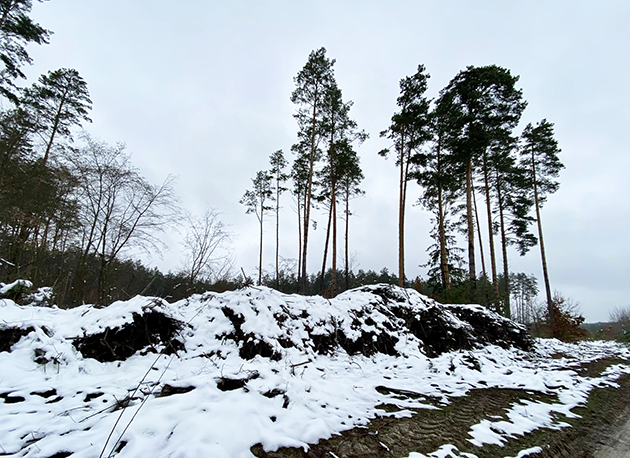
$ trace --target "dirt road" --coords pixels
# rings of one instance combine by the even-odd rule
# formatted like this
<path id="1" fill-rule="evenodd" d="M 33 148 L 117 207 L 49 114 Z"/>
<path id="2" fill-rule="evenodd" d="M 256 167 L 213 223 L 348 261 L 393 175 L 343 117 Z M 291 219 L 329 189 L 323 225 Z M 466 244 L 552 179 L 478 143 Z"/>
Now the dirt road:
<path id="1" fill-rule="evenodd" d="M 515 457 L 523 450 L 541 446 L 542 451 L 526 455 L 530 457 L 559 458 L 630 458 L 630 375 L 624 375 L 617 380 L 619 387 L 596 388 L 591 391 L 587 405 L 572 410 L 580 417 L 570 419 L 560 415 L 558 419 L 572 426 L 559 429 L 541 428 L 527 434 L 510 439 L 504 446 L 486 445 L 480 449 L 468 441 L 470 428 L 485 418 L 504 416 L 507 408 L 514 403 L 524 400 L 553 402 L 555 397 L 542 393 L 512 389 L 500 389 L 492 388 L 471 390 L 466 397 L 451 399 L 451 403 L 436 410 L 420 410 L 410 418 L 394 419 L 390 417 L 377 417 L 366 427 L 353 429 L 313 445 L 307 452 L 298 448 L 286 448 L 273 452 L 264 452 L 260 446 L 253 447 L 252 452 L 259 458 L 319 458 L 335 456 L 341 458 L 378 457 L 407 457 L 412 452 L 430 454 L 444 444 L 452 444 L 462 453 L 470 453 L 480 458 Z M 612 359 L 597 361 L 584 366 L 579 370 L 586 375 L 595 376 L 612 364 L 628 364 L 630 361 Z M 382 406 L 386 409 L 396 406 Z"/>

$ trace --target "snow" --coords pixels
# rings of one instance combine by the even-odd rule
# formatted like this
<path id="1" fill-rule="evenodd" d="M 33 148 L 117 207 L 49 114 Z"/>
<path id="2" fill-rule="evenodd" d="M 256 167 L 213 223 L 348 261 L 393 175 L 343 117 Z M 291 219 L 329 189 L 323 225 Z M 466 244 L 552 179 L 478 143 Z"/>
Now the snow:
<path id="1" fill-rule="evenodd" d="M 475 388 L 517 388 L 559 395 L 556 403 L 525 401 L 512 405 L 503 419 L 487 418 L 471 428 L 469 441 L 474 445 L 503 444 L 508 439 L 542 427 L 555 428 L 567 427 L 553 415 L 554 411 L 571 417 L 573 408 L 585 402 L 591 389 L 598 386 L 613 386 L 619 376 L 630 372 L 630 366 L 615 365 L 598 377 L 581 377 L 575 369 L 579 363 L 609 356 L 630 357 L 627 348 L 610 342 L 567 344 L 554 340 L 537 340 L 533 352 L 490 345 L 446 353 L 430 358 L 422 351 L 422 342 L 413 334 L 390 328 L 395 319 L 390 311 L 392 304 L 401 303 L 415 314 L 436 304 L 412 290 L 391 289 L 391 304 L 368 288 L 346 292 L 333 299 L 287 295 L 265 288 L 248 288 L 235 292 L 202 294 L 171 304 L 157 298 L 137 297 L 102 308 L 86 305 L 66 310 L 55 307 L 21 306 L 8 299 L 0 299 L 0 330 L 19 328 L 27 333 L 0 355 L 0 449 L 2 456 L 44 458 L 65 451 L 77 458 L 115 455 L 121 457 L 251 457 L 250 447 L 260 443 L 266 451 L 285 446 L 303 447 L 339 432 L 367 423 L 377 415 L 409 416 L 417 408 L 436 409 L 424 396 L 438 398 L 444 403 Z M 127 359 L 104 362 L 84 357 L 73 343 L 78 339 L 129 325 L 136 317 L 153 311 L 174 318 L 183 324 L 178 336 L 185 348 L 172 355 L 140 350 Z M 395 354 L 350 354 L 340 348 L 319 352 L 314 337 L 340 332 L 352 340 L 370 334 L 374 340 L 384 332 L 396 336 Z M 234 335 L 239 333 L 230 313 L 238 320 L 243 340 L 268 344 L 276 357 L 245 357 Z M 430 455 L 411 453 L 410 458 L 475 456 L 458 451 L 453 445 L 445 444 Z M 380 386 L 419 393 L 423 396 L 415 399 L 381 393 Z M 471 328 L 445 306 L 445 314 L 453 328 Z M 239 379 L 245 386 L 223 392 L 218 382 Z M 398 405 L 401 411 L 389 414 L 375 407 L 384 403 Z M 478 306 L 469 306 L 478 312 L 491 314 Z M 567 356 L 555 360 L 551 356 L 559 352 Z M 520 452 L 519 457 L 534 453 L 533 449 Z M 181 390 L 169 395 L 167 387 Z"/>
<path id="2" fill-rule="evenodd" d="M 13 282 L 8 284 L 0 283 L 0 296 L 4 296 L 8 294 L 12 291 L 16 289 L 27 290 L 32 287 L 32 282 L 26 280 L 18 279 Z"/>

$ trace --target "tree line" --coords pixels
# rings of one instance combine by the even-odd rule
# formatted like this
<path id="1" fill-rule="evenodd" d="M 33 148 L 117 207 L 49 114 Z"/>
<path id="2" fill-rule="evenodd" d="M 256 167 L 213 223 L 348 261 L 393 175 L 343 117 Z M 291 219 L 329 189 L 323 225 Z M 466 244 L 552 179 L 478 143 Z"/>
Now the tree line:
<path id="1" fill-rule="evenodd" d="M 0 73 L 0 94 L 10 106 L 0 112 L 0 274 L 2 278 L 28 278 L 38 285 L 53 285 L 60 304 L 77 304 L 85 301 L 102 304 L 126 295 L 125 289 L 138 293 L 143 291 L 131 286 L 135 279 L 121 280 L 120 271 L 140 273 L 138 264 L 123 261 L 122 255 L 130 248 L 152 250 L 160 245 L 159 233 L 180 215 L 170 176 L 161 184 L 152 184 L 134 167 L 123 144 L 109 145 L 82 133 L 76 138 L 76 130 L 91 122 L 92 103 L 87 84 L 76 69 L 62 68 L 47 72 L 27 87 L 19 87 L 18 81 L 25 78 L 23 66 L 33 63 L 25 47 L 30 43 L 47 44 L 52 33 L 29 18 L 32 6 L 31 0 L 0 1 L 0 59 L 4 65 Z"/>
<path id="2" fill-rule="evenodd" d="M 551 321 L 553 302 L 543 240 L 541 209 L 548 196 L 559 188 L 557 177 L 563 166 L 558 157 L 560 150 L 554 136 L 553 124 L 545 119 L 526 126 L 519 134 L 516 130 L 527 104 L 520 89 L 516 87 L 519 78 L 500 66 L 468 67 L 461 71 L 432 100 L 427 97 L 429 75 L 424 65 L 419 65 L 416 73 L 400 80 L 400 93 L 396 101 L 399 110 L 391 116 L 391 124 L 379 134 L 391 142 L 391 146 L 378 153 L 386 159 L 392 154 L 399 171 L 398 204 L 398 282 L 400 286 L 411 285 L 405 274 L 405 217 L 409 182 L 415 181 L 422 189 L 419 203 L 433 214 L 431 237 L 435 242 L 429 247 L 428 277 L 422 284 L 439 300 L 485 303 L 508 317 L 512 313 L 508 247 L 513 245 L 521 256 L 538 244 L 540 248 L 545 292 Z M 294 158 L 291 169 L 281 149 L 270 156 L 270 169 L 259 171 L 241 200 L 249 213 L 255 213 L 260 226 L 258 284 L 263 280 L 263 227 L 265 214 L 276 214 L 276 275 L 278 279 L 278 219 L 280 195 L 292 184 L 291 191 L 297 208 L 298 258 L 296 274 L 300 292 L 306 294 L 309 228 L 316 223 L 310 212 L 320 203 L 328 212 L 322 265 L 318 290 L 332 296 L 339 292 L 337 260 L 337 221 L 345 222 L 344 252 L 345 266 L 343 278 L 348 279 L 348 241 L 351 198 L 364 193 L 360 188 L 363 174 L 355 148 L 369 137 L 349 115 L 353 101 L 344 101 L 334 75 L 335 60 L 328 58 L 324 47 L 310 53 L 306 63 L 294 79 L 296 85 L 290 99 L 296 106 L 295 117 L 298 126 L 297 141 L 291 148 Z M 479 194 L 484 205 L 485 222 L 481 221 L 477 206 Z M 325 280 L 330 244 L 331 278 Z M 466 239 L 466 250 L 457 246 L 459 234 Z M 481 226 L 486 224 L 487 240 L 482 239 Z"/>
<path id="3" fill-rule="evenodd" d="M 544 119 L 515 133 L 526 103 L 516 84 L 519 78 L 499 66 L 468 67 L 453 78 L 434 101 L 427 97 L 429 75 L 422 64 L 414 75 L 401 79 L 396 113 L 380 135 L 392 144 L 378 153 L 384 157 L 394 156 L 399 172 L 399 272 L 352 271 L 349 236 L 352 199 L 365 193 L 361 186 L 364 176 L 356 148 L 369 138 L 351 117 L 352 101 L 345 100 L 334 76 L 334 62 L 322 48 L 313 51 L 296 77 L 291 100 L 296 105 L 297 140 L 291 147 L 292 163 L 280 149 L 270 154 L 268 170 L 258 171 L 240 201 L 259 221 L 259 255 L 257 283 L 304 294 L 323 293 L 331 297 L 348 288 L 378 281 L 415 287 L 443 302 L 482 302 L 509 316 L 512 294 L 507 249 L 512 244 L 522 255 L 539 243 L 548 304 L 552 303 L 542 233 L 540 209 L 549 195 L 558 189 L 559 151 L 551 123 Z M 50 71 L 26 88 L 19 87 L 23 66 L 32 63 L 25 46 L 30 43 L 47 44 L 52 33 L 30 19 L 31 0 L 0 1 L 0 93 L 10 106 L 0 112 L 0 274 L 2 278 L 26 277 L 41 285 L 53 285 L 60 302 L 69 305 L 84 302 L 106 303 L 138 293 L 174 297 L 211 288 L 225 290 L 254 282 L 243 272 L 235 272 L 228 247 L 231 235 L 214 209 L 199 217 L 184 214 L 178 206 L 171 178 L 153 185 L 133 166 L 123 144 L 109 145 L 84 133 L 76 136 L 77 129 L 90 122 L 91 102 L 87 84 L 76 69 L 63 68 Z M 422 187 L 420 203 L 434 214 L 427 278 L 410 280 L 405 276 L 405 217 L 408 184 L 414 181 Z M 187 233 L 183 239 L 184 265 L 179 273 L 166 275 L 123 258 L 130 248 L 154 251 L 160 247 L 159 233 L 175 222 L 186 222 Z M 296 265 L 289 270 L 280 253 L 280 202 L 287 191 L 294 197 L 298 240 Z M 322 268 L 316 274 L 306 272 L 311 229 L 317 222 L 311 212 L 316 206 L 327 211 Z M 263 226 L 268 215 L 275 215 L 275 273 L 263 271 Z M 488 230 L 489 270 L 486 266 L 476 193 L 483 195 Z M 467 252 L 457 246 L 459 233 L 467 239 Z M 495 236 L 499 241 L 502 265 L 499 270 Z M 339 245 L 340 231 L 343 237 L 343 249 Z M 481 259 L 481 273 L 475 261 Z"/>

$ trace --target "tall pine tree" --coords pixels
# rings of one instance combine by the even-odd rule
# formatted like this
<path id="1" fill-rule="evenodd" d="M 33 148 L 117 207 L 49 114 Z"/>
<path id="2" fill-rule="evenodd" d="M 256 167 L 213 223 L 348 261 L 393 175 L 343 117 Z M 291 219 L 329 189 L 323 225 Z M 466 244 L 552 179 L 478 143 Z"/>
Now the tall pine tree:
<path id="1" fill-rule="evenodd" d="M 543 273 L 548 310 L 551 329 L 555 329 L 553 306 L 553 299 L 550 284 L 543 235 L 541 215 L 540 211 L 549 194 L 556 192 L 559 188 L 559 183 L 556 179 L 564 166 L 558 158 L 560 151 L 558 144 L 554 137 L 553 124 L 544 119 L 536 125 L 528 124 L 522 134 L 522 144 L 520 152 L 522 168 L 529 170 L 529 191 L 533 198 L 536 215 Z"/>
<path id="2" fill-rule="evenodd" d="M 276 150 L 270 157 L 270 162 L 271 168 L 269 172 L 273 181 L 273 190 L 275 197 L 276 207 L 275 205 L 276 223 L 275 258 L 275 281 L 276 289 L 279 289 L 279 246 L 280 242 L 279 238 L 280 218 L 280 195 L 288 189 L 284 185 L 290 176 L 284 171 L 288 164 L 285 158 L 282 150 Z"/>
<path id="3" fill-rule="evenodd" d="M 298 106 L 297 111 L 294 115 L 298 123 L 298 143 L 293 150 L 306 157 L 307 170 L 304 191 L 302 234 L 300 262 L 301 266 L 299 278 L 300 290 L 304 295 L 307 291 L 307 265 L 308 243 L 310 216 L 313 194 L 313 182 L 316 162 L 321 158 L 320 142 L 325 135 L 321 127 L 326 94 L 334 79 L 333 68 L 335 60 L 326 58 L 326 50 L 324 47 L 310 53 L 307 63 L 294 79 L 296 87 L 291 96 L 291 101 Z"/>
<path id="4" fill-rule="evenodd" d="M 275 200 L 271 185 L 272 177 L 267 171 L 258 171 L 255 178 L 252 179 L 252 190 L 247 190 L 240 201 L 241 204 L 245 205 L 247 214 L 255 214 L 259 222 L 259 254 L 258 277 L 258 285 L 261 285 L 262 281 L 263 245 L 263 227 L 265 212 L 273 210 L 269 203 Z"/>
<path id="5" fill-rule="evenodd" d="M 88 115 L 92 107 L 87 84 L 75 69 L 62 68 L 39 77 L 39 83 L 34 83 L 31 88 L 26 89 L 23 102 L 33 114 L 42 131 L 41 135 L 44 143 L 44 153 L 42 162 L 44 166 L 48 161 L 55 141 L 59 136 L 71 138 L 71 128 L 80 125 L 82 121 L 92 122 Z"/>
<path id="6" fill-rule="evenodd" d="M 398 254 L 399 286 L 404 286 L 405 278 L 405 258 L 404 233 L 407 189 L 407 185 L 412 175 L 411 173 L 418 160 L 418 154 L 419 148 L 432 138 L 430 115 L 430 102 L 425 95 L 428 86 L 427 81 L 429 76 L 425 68 L 421 63 L 413 76 L 403 78 L 400 82 L 400 95 L 397 100 L 397 104 L 400 110 L 392 116 L 390 128 L 380 133 L 381 137 L 386 137 L 393 141 L 393 147 L 396 152 L 396 164 L 399 168 L 398 231 Z M 389 149 L 384 149 L 378 153 L 385 158 L 389 155 Z"/>
<path id="7" fill-rule="evenodd" d="M 0 0 L 0 61 L 4 65 L 0 72 L 0 96 L 6 97 L 14 102 L 18 102 L 18 89 L 15 84 L 16 78 L 26 78 L 21 68 L 26 64 L 31 64 L 32 60 L 26 50 L 26 45 L 30 43 L 43 44 L 48 43 L 51 32 L 43 28 L 29 17 L 33 4 L 33 0 Z"/>
<path id="8" fill-rule="evenodd" d="M 323 263 L 321 275 L 322 283 L 325 270 L 328 245 L 332 229 L 332 276 L 329 294 L 334 297 L 337 287 L 337 204 L 339 183 L 345 172 L 344 167 L 349 164 L 340 161 L 340 149 L 349 148 L 354 141 L 363 142 L 367 137 L 366 133 L 358 130 L 357 123 L 349 117 L 349 112 L 354 102 L 343 102 L 341 91 L 334 81 L 327 90 L 324 102 L 322 130 L 326 133 L 328 146 L 325 156 L 325 164 L 319 173 L 321 192 L 321 199 L 328 204 L 329 214 Z"/>
<path id="9" fill-rule="evenodd" d="M 489 209 L 489 177 L 488 150 L 494 142 L 509 135 L 518 123 L 526 104 L 522 99 L 522 93 L 515 86 L 519 76 L 513 76 L 508 70 L 494 65 L 482 67 L 471 66 L 457 74 L 440 94 L 439 103 L 448 129 L 445 134 L 445 142 L 465 175 L 466 191 L 466 229 L 468 241 L 468 259 L 471 302 L 476 299 L 476 285 L 473 204 L 472 191 L 475 171 L 481 171 Z M 496 262 L 492 240 L 493 228 L 491 219 L 491 210 L 488 214 L 491 246 L 491 260 L 493 268 L 493 283 L 497 284 L 496 277 Z"/>

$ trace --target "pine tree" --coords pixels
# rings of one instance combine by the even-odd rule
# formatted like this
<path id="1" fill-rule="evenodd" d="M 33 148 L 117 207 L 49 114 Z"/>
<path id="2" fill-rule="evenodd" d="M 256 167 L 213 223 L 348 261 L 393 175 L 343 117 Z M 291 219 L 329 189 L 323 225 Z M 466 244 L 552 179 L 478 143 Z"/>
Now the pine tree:
<path id="1" fill-rule="evenodd" d="M 0 71 L 0 95 L 17 103 L 19 98 L 17 94 L 18 90 L 14 83 L 17 78 L 26 78 L 21 69 L 25 64 L 31 64 L 32 60 L 26 50 L 27 43 L 47 44 L 51 33 L 33 21 L 29 16 L 33 4 L 32 0 L 0 0 L 0 60 L 4 66 Z"/>
<path id="2" fill-rule="evenodd" d="M 341 91 L 333 81 L 327 89 L 324 101 L 322 131 L 327 135 L 328 147 L 325 156 L 325 164 L 318 175 L 321 192 L 319 200 L 328 202 L 329 213 L 320 285 L 321 290 L 323 286 L 323 280 L 325 269 L 328 246 L 332 228 L 332 276 L 329 294 L 334 297 L 337 287 L 337 206 L 339 182 L 345 173 L 344 168 L 347 165 L 339 160 L 340 149 L 351 147 L 352 143 L 356 141 L 362 143 L 368 136 L 363 131 L 359 131 L 356 122 L 349 117 L 349 112 L 354 102 L 343 102 Z"/>
<path id="3" fill-rule="evenodd" d="M 274 210 L 268 203 L 275 200 L 271 185 L 272 177 L 267 171 L 258 171 L 255 178 L 252 180 L 253 186 L 253 190 L 247 190 L 240 201 L 240 203 L 246 206 L 246 214 L 254 213 L 259 221 L 260 232 L 259 243 L 259 248 L 258 285 L 262 284 L 263 243 L 263 224 L 266 211 Z"/>
<path id="4" fill-rule="evenodd" d="M 525 128 L 522 134 L 522 145 L 520 153 L 522 167 L 529 170 L 529 192 L 533 197 L 537 223 L 543 273 L 549 318 L 551 329 L 555 329 L 554 324 L 554 303 L 550 285 L 543 236 L 542 224 L 540 211 L 549 194 L 556 192 L 559 188 L 559 183 L 556 179 L 564 166 L 560 161 L 558 157 L 560 150 L 554 137 L 553 124 L 544 119 L 535 126 L 530 123 Z"/>
<path id="5" fill-rule="evenodd" d="M 308 177 L 308 157 L 298 147 L 301 145 L 297 144 L 292 147 L 293 152 L 297 154 L 297 156 L 293 163 L 290 175 L 293 185 L 291 192 L 295 200 L 295 206 L 297 217 L 298 241 L 298 254 L 297 267 L 298 291 L 302 274 L 302 242 L 303 226 L 305 222 L 303 217 Z"/>
<path id="6" fill-rule="evenodd" d="M 320 159 L 321 153 L 319 146 L 323 134 L 321 127 L 324 104 L 327 90 L 334 81 L 333 68 L 335 60 L 331 60 L 326 57 L 326 50 L 324 47 L 310 53 L 307 63 L 294 79 L 296 87 L 291 96 L 291 101 L 299 107 L 294 116 L 299 125 L 298 144 L 293 150 L 306 157 L 307 171 L 304 194 L 301 254 L 300 291 L 305 295 L 307 283 L 307 260 L 309 228 L 311 204 L 313 193 L 313 181 L 316 162 Z"/>
<path id="7" fill-rule="evenodd" d="M 449 221 L 449 214 L 457 208 L 456 203 L 460 196 L 461 177 L 453 167 L 454 161 L 449 157 L 450 152 L 444 145 L 445 124 L 446 120 L 438 105 L 432 113 L 432 127 L 434 134 L 434 140 L 431 147 L 420 154 L 418 160 L 419 167 L 414 174 L 418 183 L 423 187 L 423 193 L 418 202 L 434 214 L 435 226 L 431 234 L 436 243 L 430 248 L 431 252 L 429 265 L 438 267 L 441 288 L 445 293 L 445 299 L 448 300 L 451 287 L 451 266 L 460 264 L 459 259 L 455 262 L 452 258 L 458 250 L 454 245 L 454 238 L 450 233 L 449 229 L 452 225 Z M 430 271 L 430 276 L 435 277 L 435 268 Z"/>
<path id="8" fill-rule="evenodd" d="M 82 121 L 91 122 L 88 114 L 92 107 L 86 83 L 76 70 L 63 68 L 41 76 L 38 83 L 33 84 L 31 88 L 26 88 L 23 103 L 31 111 L 42 131 L 41 134 L 44 141 L 45 149 L 42 164 L 46 165 L 57 136 L 62 136 L 71 139 L 71 128 L 80 125 Z"/>
<path id="9" fill-rule="evenodd" d="M 396 101 L 401 110 L 392 116 L 392 122 L 389 128 L 381 133 L 381 137 L 386 137 L 393 141 L 396 152 L 396 164 L 399 168 L 399 222 L 398 238 L 399 244 L 398 248 L 399 256 L 399 286 L 404 286 L 405 279 L 404 236 L 405 212 L 408 182 L 412 176 L 412 170 L 418 159 L 418 149 L 432 138 L 430 114 L 430 102 L 425 96 L 429 76 L 426 72 L 425 67 L 421 63 L 416 73 L 410 77 L 406 77 L 400 81 L 400 95 Z M 389 155 L 389 149 L 384 149 L 378 153 L 385 158 Z"/>
<path id="10" fill-rule="evenodd" d="M 502 296 L 503 306 L 502 312 L 506 317 L 510 317 L 511 310 L 510 303 L 510 280 L 507 247 L 511 245 L 515 246 L 522 257 L 528 250 L 537 243 L 536 237 L 528 230 L 533 219 L 528 215 L 534 202 L 527 196 L 526 183 L 527 171 L 518 167 L 516 153 L 516 141 L 511 137 L 505 142 L 494 144 L 491 151 L 492 165 L 491 188 L 495 198 L 494 212 L 498 218 L 498 225 L 502 251 L 504 292 Z"/>
<path id="11" fill-rule="evenodd" d="M 534 317 L 533 304 L 534 300 L 538 294 L 537 280 L 534 275 L 528 275 L 524 273 L 511 273 L 509 281 L 512 286 L 510 293 L 514 300 L 514 312 L 512 315 L 514 320 L 520 323 L 529 324 L 534 321 Z"/>
<path id="12" fill-rule="evenodd" d="M 344 250 L 344 264 L 345 290 L 350 288 L 349 282 L 350 278 L 349 259 L 349 219 L 352 214 L 350 210 L 350 199 L 365 193 L 359 186 L 364 177 L 360 164 L 359 158 L 349 142 L 340 142 L 337 146 L 337 159 L 343 172 L 340 178 L 340 189 L 341 199 L 344 204 L 344 219 L 345 223 Z"/>
<path id="13" fill-rule="evenodd" d="M 482 171 L 487 207 L 490 208 L 489 173 L 487 151 L 493 143 L 509 135 L 519 121 L 526 104 L 522 99 L 521 91 L 514 88 L 519 76 L 512 76 L 509 71 L 494 65 L 483 67 L 469 67 L 454 77 L 446 88 L 441 91 L 438 103 L 447 128 L 445 132 L 445 142 L 459 166 L 464 171 L 466 180 L 466 211 L 470 292 L 470 299 L 474 300 L 476 296 L 476 285 L 473 208 L 472 191 L 474 174 L 476 170 Z M 493 268 L 493 283 L 497 284 L 496 267 L 492 237 L 494 231 L 492 222 L 489 218 L 491 261 Z M 491 219 L 491 210 L 487 216 Z"/>
<path id="14" fill-rule="evenodd" d="M 275 195 L 275 199 L 276 205 L 275 209 L 276 219 L 276 230 L 275 253 L 275 281 L 276 289 L 279 289 L 279 237 L 280 217 L 280 197 L 283 192 L 287 190 L 283 185 L 288 179 L 289 175 L 284 172 L 284 170 L 288 164 L 281 149 L 270 155 L 270 162 L 271 168 L 269 172 L 274 182 L 273 188 Z"/>

